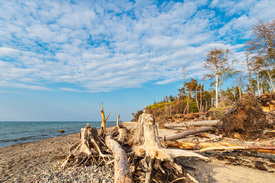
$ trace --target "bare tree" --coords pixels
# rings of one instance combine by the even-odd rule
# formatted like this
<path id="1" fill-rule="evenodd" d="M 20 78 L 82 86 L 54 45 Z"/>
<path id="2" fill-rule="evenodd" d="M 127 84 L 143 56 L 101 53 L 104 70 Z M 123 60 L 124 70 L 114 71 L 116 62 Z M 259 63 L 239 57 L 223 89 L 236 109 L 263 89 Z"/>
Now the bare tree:
<path id="1" fill-rule="evenodd" d="M 226 50 L 214 48 L 209 51 L 205 62 L 204 63 L 204 67 L 212 71 L 213 74 L 206 75 L 208 76 L 206 77 L 212 78 L 215 82 L 215 92 L 216 108 L 220 107 L 219 106 L 219 95 L 221 86 L 224 80 L 228 78 L 232 73 L 233 69 L 232 65 L 233 63 L 233 59 L 230 60 L 231 53 L 227 48 Z"/>
<path id="2" fill-rule="evenodd" d="M 251 48 L 259 53 L 263 54 L 268 60 L 273 60 L 274 63 L 275 55 L 275 48 L 274 50 L 275 44 L 275 19 L 270 22 L 265 23 L 260 20 L 259 23 L 252 28 L 252 32 L 254 36 L 252 40 L 247 43 L 249 43 Z"/>

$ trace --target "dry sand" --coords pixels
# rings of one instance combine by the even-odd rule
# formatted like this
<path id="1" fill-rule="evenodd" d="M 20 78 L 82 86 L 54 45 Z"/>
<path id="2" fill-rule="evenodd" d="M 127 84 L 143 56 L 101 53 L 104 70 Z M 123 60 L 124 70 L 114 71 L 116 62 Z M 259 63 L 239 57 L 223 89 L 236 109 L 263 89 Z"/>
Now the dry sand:
<path id="1" fill-rule="evenodd" d="M 68 154 L 68 150 L 79 138 L 79 134 L 71 134 L 37 141 L 0 148 L 0 168 L 1 172 L 0 177 L 0 182 L 30 182 L 34 180 L 35 176 L 40 174 L 59 165 Z M 189 166 L 196 167 L 197 171 L 189 171 L 201 182 L 221 182 L 252 183 L 271 183 L 275 182 L 275 174 L 255 169 L 244 167 L 229 165 L 227 165 L 213 158 L 211 163 L 206 163 L 199 160 L 197 161 L 190 160 L 187 164 Z M 165 130 L 161 129 L 158 133 L 162 136 L 175 133 L 175 130 Z M 134 127 L 137 123 L 129 122 L 125 122 L 122 124 L 128 128 Z M 108 131 L 112 130 L 112 126 L 106 130 L 108 130 Z"/>

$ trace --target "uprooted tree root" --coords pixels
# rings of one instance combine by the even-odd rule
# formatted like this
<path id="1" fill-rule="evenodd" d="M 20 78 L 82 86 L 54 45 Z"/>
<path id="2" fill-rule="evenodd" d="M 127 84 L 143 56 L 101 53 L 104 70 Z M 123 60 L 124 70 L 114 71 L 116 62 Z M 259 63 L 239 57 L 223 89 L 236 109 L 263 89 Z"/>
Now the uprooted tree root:
<path id="1" fill-rule="evenodd" d="M 91 128 L 89 124 L 88 123 L 86 127 L 81 129 L 80 137 L 80 141 L 73 145 L 70 149 L 70 153 L 66 160 L 62 165 L 61 167 L 64 168 L 68 166 L 76 166 L 85 165 L 87 166 L 93 164 L 101 165 L 108 162 L 112 156 L 112 155 L 106 153 L 110 153 L 109 152 L 105 144 L 103 139 L 99 136 L 96 128 Z"/>
<path id="2" fill-rule="evenodd" d="M 160 139 L 159 140 L 158 130 L 154 120 L 153 115 L 144 113 L 140 117 L 135 134 L 133 141 L 134 145 L 132 149 L 133 150 L 132 155 L 134 155 L 131 165 L 133 177 L 135 181 L 148 183 L 152 181 L 159 182 L 172 182 L 178 179 L 178 182 L 185 182 L 189 179 L 184 176 L 184 172 L 182 166 L 175 162 L 174 159 L 178 157 L 196 157 L 204 160 L 209 162 L 210 159 L 197 153 L 190 151 L 175 149 L 167 149 L 162 147 Z"/>
<path id="3" fill-rule="evenodd" d="M 263 130 L 268 126 L 265 113 L 262 110 L 262 108 L 258 101 L 256 97 L 250 94 L 246 94 L 248 95 L 245 95 L 235 103 L 229 112 L 224 115 L 223 116 L 221 120 L 222 121 L 222 125 L 220 128 L 221 133 L 225 136 L 244 139 L 245 140 L 252 139 L 256 139 L 262 136 L 263 132 Z"/>

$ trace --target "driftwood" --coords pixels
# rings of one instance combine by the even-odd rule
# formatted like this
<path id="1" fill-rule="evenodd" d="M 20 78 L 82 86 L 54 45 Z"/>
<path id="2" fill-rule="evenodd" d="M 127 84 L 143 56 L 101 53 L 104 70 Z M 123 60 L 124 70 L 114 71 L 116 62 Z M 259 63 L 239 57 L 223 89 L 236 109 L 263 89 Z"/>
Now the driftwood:
<path id="1" fill-rule="evenodd" d="M 196 152 L 201 152 L 213 150 L 253 150 L 251 149 L 260 150 L 273 150 L 274 152 L 275 148 L 274 146 L 247 146 L 249 147 L 243 146 L 232 146 L 228 147 L 210 147 L 201 149 Z"/>
<path id="2" fill-rule="evenodd" d="M 163 141 L 167 147 L 180 148 L 182 149 L 197 150 L 196 152 L 201 152 L 215 150 L 256 150 L 262 152 L 268 152 L 274 154 L 275 146 L 242 146 L 230 143 L 226 141 L 222 142 L 202 142 L 198 141 L 194 142 L 182 142 L 170 140 L 168 141 Z"/>
<path id="3" fill-rule="evenodd" d="M 131 183 L 133 182 L 131 178 L 130 173 L 129 167 L 126 154 L 124 150 L 122 148 L 119 143 L 112 139 L 110 135 L 107 135 L 105 139 L 106 144 L 109 149 L 113 152 L 114 159 L 115 159 L 114 165 L 115 173 L 115 183 Z"/>
<path id="4" fill-rule="evenodd" d="M 203 121 L 198 121 L 188 122 L 173 124 L 164 124 L 164 127 L 169 128 L 183 127 L 196 126 L 194 127 L 203 126 L 217 126 L 221 124 L 219 120 L 207 120 Z"/>
<path id="5" fill-rule="evenodd" d="M 148 121 L 147 120 L 146 118 L 149 116 L 145 114 L 147 113 L 144 113 L 140 115 L 138 121 L 136 128 L 135 134 L 133 140 L 133 145 L 138 145 L 142 144 L 144 139 L 143 140 L 144 130 L 144 121 Z M 148 120 L 150 120 L 149 118 Z"/>
<path id="6" fill-rule="evenodd" d="M 139 143 L 134 140 L 135 144 L 143 144 L 138 146 L 133 147 L 133 151 L 135 155 L 139 157 L 144 157 L 140 162 L 143 166 L 146 173 L 145 178 L 145 182 L 147 183 L 151 182 L 152 176 L 156 170 L 160 170 L 164 173 L 166 172 L 161 165 L 161 162 L 168 162 L 171 166 L 169 167 L 174 167 L 175 172 L 181 174 L 182 170 L 180 166 L 174 162 L 174 158 L 183 156 L 190 157 L 197 157 L 209 162 L 209 158 L 193 152 L 189 151 L 182 150 L 176 149 L 166 149 L 161 147 L 161 142 L 159 138 L 157 127 L 154 120 L 153 115 L 149 114 L 143 113 L 139 119 L 138 125 L 143 124 L 140 128 L 136 131 L 135 138 L 140 140 L 141 142 Z"/>
<path id="7" fill-rule="evenodd" d="M 170 141 L 163 141 L 167 147 L 179 148 L 182 149 L 197 150 L 206 148 L 217 147 L 221 147 L 221 148 L 225 147 L 236 146 L 235 144 L 232 144 L 228 142 L 183 142 L 168 140 Z"/>
<path id="8" fill-rule="evenodd" d="M 119 123 L 120 115 L 117 116 L 117 120 L 116 127 L 120 128 L 119 127 Z"/>
<path id="9" fill-rule="evenodd" d="M 184 132 L 173 135 L 166 137 L 163 138 L 166 140 L 177 140 L 187 136 L 190 135 L 198 134 L 199 133 L 209 131 L 213 129 L 212 127 L 199 127 L 201 128 L 192 129 L 185 131 Z"/>
<path id="10" fill-rule="evenodd" d="M 103 153 L 103 148 L 105 144 L 103 139 L 99 136 L 96 128 L 91 128 L 89 124 L 87 124 L 86 127 L 81 129 L 80 137 L 80 141 L 73 145 L 70 149 L 70 153 L 66 160 L 62 165 L 61 167 L 65 168 L 69 161 L 71 161 L 75 163 L 70 163 L 78 166 L 82 164 L 86 165 L 88 164 L 92 164 L 97 162 L 99 158 L 102 158 L 104 162 L 106 162 L 105 158 L 109 158 L 112 156 L 111 155 Z"/>

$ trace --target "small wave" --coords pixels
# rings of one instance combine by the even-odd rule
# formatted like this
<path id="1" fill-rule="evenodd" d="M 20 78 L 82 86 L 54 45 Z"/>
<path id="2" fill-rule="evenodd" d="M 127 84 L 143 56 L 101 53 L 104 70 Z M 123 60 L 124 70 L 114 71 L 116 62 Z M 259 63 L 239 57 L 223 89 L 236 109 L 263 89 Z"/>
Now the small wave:
<path id="1" fill-rule="evenodd" d="M 16 141 L 21 142 L 27 142 L 31 140 L 39 139 L 39 137 L 44 136 L 48 136 L 46 135 L 39 135 L 37 136 L 30 136 L 24 137 L 13 139 L 6 139 L 0 140 L 0 142 L 18 142 Z"/>

